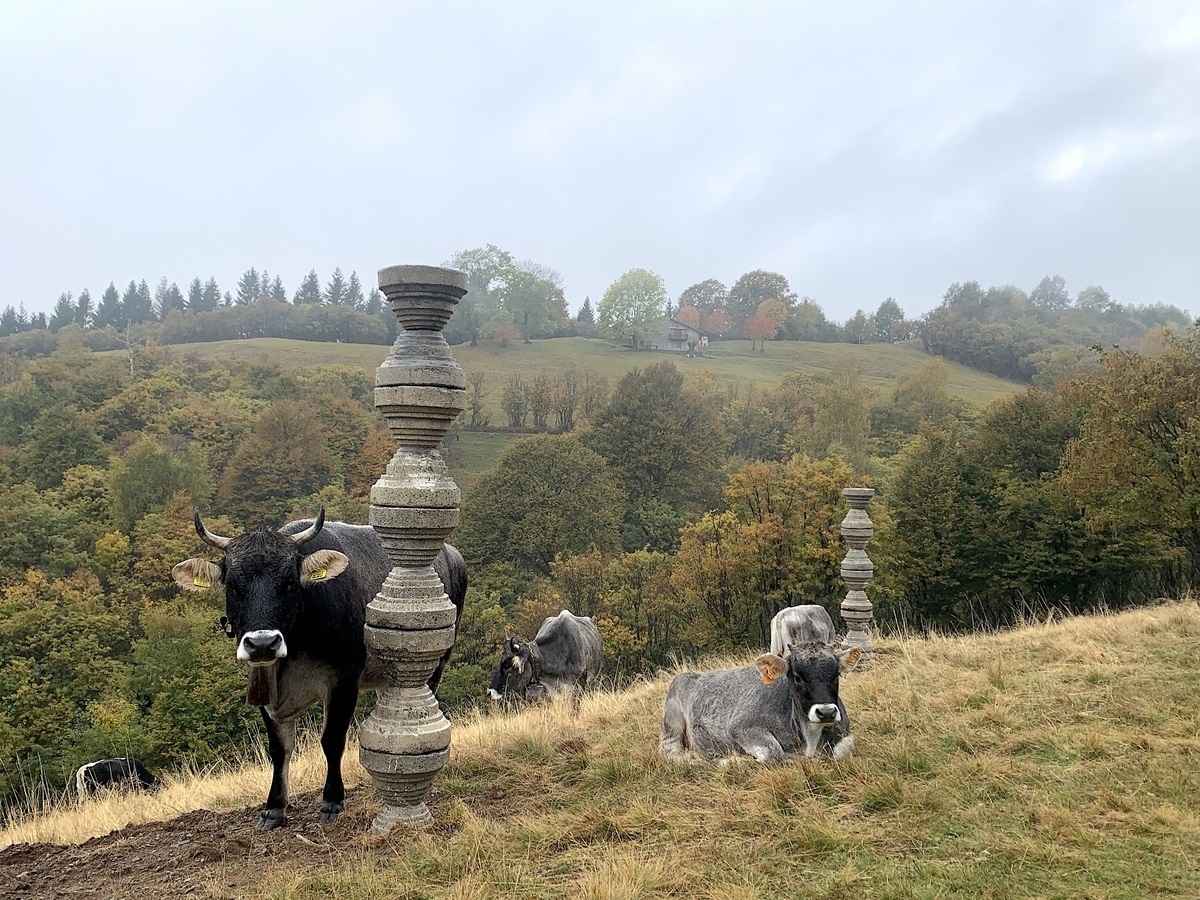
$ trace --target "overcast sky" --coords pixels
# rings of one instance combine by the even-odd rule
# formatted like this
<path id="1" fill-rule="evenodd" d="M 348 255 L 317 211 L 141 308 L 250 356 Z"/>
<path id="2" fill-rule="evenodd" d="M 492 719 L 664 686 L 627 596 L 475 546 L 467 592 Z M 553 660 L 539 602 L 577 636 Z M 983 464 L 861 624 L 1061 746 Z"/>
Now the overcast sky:
<path id="1" fill-rule="evenodd" d="M 1071 294 L 1097 283 L 1125 304 L 1169 303 L 1200 312 L 1200 2 L 815 2 L 394 2 L 4 3 L 0 5 L 0 304 L 50 311 L 60 291 L 88 288 L 96 300 L 109 282 L 216 279 L 228 290 L 250 265 L 282 277 L 290 297 L 310 268 L 325 282 L 336 265 L 373 286 L 378 268 L 399 263 L 442 263 L 456 251 L 491 243 L 561 271 L 572 310 L 633 266 L 662 274 L 671 297 L 707 277 L 731 284 L 748 269 L 778 270 L 837 321 L 894 296 L 911 317 L 933 308 L 954 280 L 1033 287 L 1044 274 L 1063 274 Z"/>

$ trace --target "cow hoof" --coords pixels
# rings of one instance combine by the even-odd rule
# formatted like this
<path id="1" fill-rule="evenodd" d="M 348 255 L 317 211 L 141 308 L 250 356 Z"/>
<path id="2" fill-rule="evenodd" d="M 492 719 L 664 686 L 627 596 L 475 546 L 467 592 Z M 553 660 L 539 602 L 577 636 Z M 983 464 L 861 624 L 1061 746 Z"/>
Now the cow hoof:
<path id="1" fill-rule="evenodd" d="M 334 821 L 344 810 L 344 803 L 326 801 L 322 804 L 318 818 L 318 822 L 327 823 Z"/>
<path id="2" fill-rule="evenodd" d="M 264 809 L 261 812 L 255 827 L 261 830 L 272 830 L 281 826 L 286 823 L 286 810 L 282 809 Z"/>

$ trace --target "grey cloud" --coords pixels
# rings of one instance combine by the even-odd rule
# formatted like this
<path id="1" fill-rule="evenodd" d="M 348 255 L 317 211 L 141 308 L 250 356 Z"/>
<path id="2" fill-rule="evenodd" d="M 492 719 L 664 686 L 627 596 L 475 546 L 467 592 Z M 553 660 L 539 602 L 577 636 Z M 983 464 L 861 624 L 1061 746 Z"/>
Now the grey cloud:
<path id="1" fill-rule="evenodd" d="M 672 296 L 705 277 L 731 281 L 749 268 L 775 268 L 839 320 L 894 295 L 911 315 L 931 308 L 954 279 L 1033 286 L 1044 273 L 1061 272 L 1072 290 L 1102 282 L 1120 301 L 1192 304 L 1200 262 L 1194 261 L 1200 31 L 1187 7 L 1164 3 L 1018 3 L 994 2 L 837 7 L 818 3 L 341 5 L 225 4 L 185 10 L 27 11 L 0 40 L 0 79 L 19 88 L 0 97 L 0 116 L 17 126 L 0 140 L 0 198 L 12 213 L 0 222 L 0 302 L 47 310 L 59 292 L 163 275 L 180 282 L 213 273 L 227 287 L 251 264 L 282 275 L 290 290 L 313 267 L 325 278 L 336 264 L 371 283 L 375 268 L 402 261 L 440 262 L 461 248 L 492 242 L 560 269 L 575 307 L 634 265 L 664 274 Z"/>

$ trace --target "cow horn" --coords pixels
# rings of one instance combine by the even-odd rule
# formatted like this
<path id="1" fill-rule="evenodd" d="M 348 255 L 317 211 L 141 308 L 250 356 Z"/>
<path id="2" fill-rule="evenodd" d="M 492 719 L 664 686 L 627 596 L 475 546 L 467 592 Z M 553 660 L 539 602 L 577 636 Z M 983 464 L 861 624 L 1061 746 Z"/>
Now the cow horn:
<path id="1" fill-rule="evenodd" d="M 303 531 L 288 536 L 297 544 L 303 544 L 317 535 L 321 530 L 324 524 L 325 512 L 323 505 L 322 505 L 314 522 L 311 526 Z"/>
<path id="2" fill-rule="evenodd" d="M 225 550 L 230 541 L 230 538 L 212 533 L 207 530 L 202 521 L 199 509 L 197 507 L 194 511 L 194 525 L 197 532 L 200 537 L 205 543 L 218 549 Z"/>

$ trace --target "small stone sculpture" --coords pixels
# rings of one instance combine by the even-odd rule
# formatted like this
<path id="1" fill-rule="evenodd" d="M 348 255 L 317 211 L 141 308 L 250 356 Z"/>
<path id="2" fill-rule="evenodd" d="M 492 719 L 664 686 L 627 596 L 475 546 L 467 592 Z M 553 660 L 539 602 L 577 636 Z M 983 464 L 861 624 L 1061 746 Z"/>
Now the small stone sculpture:
<path id="1" fill-rule="evenodd" d="M 875 493 L 873 488 L 847 487 L 842 492 L 850 507 L 840 526 L 841 535 L 850 548 L 841 564 L 841 575 L 849 587 L 849 592 L 841 604 L 840 613 L 847 626 L 847 633 L 842 642 L 843 648 L 857 647 L 864 653 L 860 666 L 869 662 L 873 650 L 868 632 L 873 622 L 873 608 L 864 589 L 873 575 L 873 564 L 864 549 L 873 532 L 873 525 L 866 511 L 866 506 Z"/>

